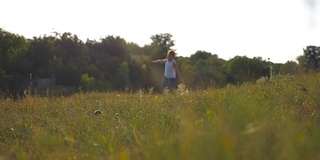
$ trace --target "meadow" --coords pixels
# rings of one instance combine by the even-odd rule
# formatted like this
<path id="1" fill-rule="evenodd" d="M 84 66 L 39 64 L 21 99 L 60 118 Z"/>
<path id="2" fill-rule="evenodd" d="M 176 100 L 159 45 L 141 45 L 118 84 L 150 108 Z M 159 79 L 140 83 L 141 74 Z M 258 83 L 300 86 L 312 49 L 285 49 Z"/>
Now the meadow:
<path id="1" fill-rule="evenodd" d="M 152 89 L 147 91 L 103 93 L 93 92 L 86 93 L 82 92 L 67 96 L 27 96 L 22 100 L 4 99 L 0 101 L 0 160 L 11 159 L 80 159 L 133 160 L 147 159 L 154 160 L 173 160 L 242 159 L 246 160 L 295 159 L 320 159 L 320 74 L 314 73 L 291 76 L 276 76 L 271 81 L 257 84 L 247 83 L 237 86 L 230 85 L 221 89 L 210 89 L 198 91 L 188 90 L 183 86 L 171 93 L 167 92 L 160 94 L 152 93 Z"/>

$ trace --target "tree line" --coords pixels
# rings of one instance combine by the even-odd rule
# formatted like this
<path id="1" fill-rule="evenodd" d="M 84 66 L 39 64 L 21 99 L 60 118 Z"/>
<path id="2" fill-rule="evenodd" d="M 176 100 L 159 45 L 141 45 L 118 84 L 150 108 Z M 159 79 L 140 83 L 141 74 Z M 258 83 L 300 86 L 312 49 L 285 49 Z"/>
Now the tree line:
<path id="1" fill-rule="evenodd" d="M 29 86 L 34 79 L 43 78 L 54 78 L 56 87 L 81 89 L 83 91 L 110 91 L 147 89 L 153 87 L 158 91 L 163 74 L 164 66 L 151 63 L 152 60 L 166 57 L 166 52 L 176 44 L 171 34 L 167 33 L 152 35 L 151 38 L 152 42 L 144 46 L 140 46 L 132 42 L 126 42 L 126 40 L 118 36 L 107 36 L 97 41 L 88 39 L 86 42 L 81 41 L 76 35 L 68 32 L 60 34 L 56 32 L 51 35 L 46 35 L 39 37 L 33 37 L 33 39 L 27 39 L 22 36 L 8 32 L 0 28 L 0 89 L 1 93 L 8 93 L 12 94 L 22 90 Z M 319 47 L 313 46 L 308 46 L 303 51 L 303 55 L 297 57 L 298 63 L 293 61 L 289 61 L 284 64 L 277 63 L 273 63 L 260 57 L 249 58 L 245 56 L 235 56 L 234 58 L 227 60 L 222 59 L 216 54 L 200 50 L 188 57 L 177 56 L 176 59 L 187 87 L 194 89 L 205 89 L 209 87 L 219 88 L 231 84 L 241 84 L 245 82 L 253 82 L 262 77 L 269 77 L 273 74 L 294 74 L 301 72 L 317 69 L 319 65 L 320 51 Z M 37 86 L 33 84 L 33 89 Z"/>

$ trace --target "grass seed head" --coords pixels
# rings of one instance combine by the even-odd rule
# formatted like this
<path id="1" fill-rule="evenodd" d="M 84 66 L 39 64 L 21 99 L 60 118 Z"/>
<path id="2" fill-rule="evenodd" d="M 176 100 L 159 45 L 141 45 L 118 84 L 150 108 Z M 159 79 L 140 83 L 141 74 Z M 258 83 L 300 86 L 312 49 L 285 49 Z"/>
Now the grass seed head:
<path id="1" fill-rule="evenodd" d="M 95 111 L 94 111 L 93 115 L 97 116 L 102 114 L 102 111 L 101 110 L 97 110 Z"/>

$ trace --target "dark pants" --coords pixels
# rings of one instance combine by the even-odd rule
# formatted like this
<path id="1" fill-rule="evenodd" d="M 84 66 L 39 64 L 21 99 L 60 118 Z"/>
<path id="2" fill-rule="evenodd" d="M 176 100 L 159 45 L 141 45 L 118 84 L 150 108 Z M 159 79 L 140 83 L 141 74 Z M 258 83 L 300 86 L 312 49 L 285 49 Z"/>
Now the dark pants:
<path id="1" fill-rule="evenodd" d="M 164 76 L 162 80 L 161 89 L 162 90 L 167 87 L 170 91 L 171 90 L 175 87 L 176 83 L 176 78 L 168 78 Z"/>

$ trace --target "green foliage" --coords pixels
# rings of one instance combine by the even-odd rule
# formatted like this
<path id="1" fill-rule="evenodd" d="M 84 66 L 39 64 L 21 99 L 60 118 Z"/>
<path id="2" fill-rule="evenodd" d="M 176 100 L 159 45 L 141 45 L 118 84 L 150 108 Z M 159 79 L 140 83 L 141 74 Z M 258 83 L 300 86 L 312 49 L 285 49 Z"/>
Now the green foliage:
<path id="1" fill-rule="evenodd" d="M 319 63 L 320 57 L 320 47 L 314 46 L 307 46 L 306 49 L 302 50 L 304 51 L 303 60 L 304 58 L 303 65 L 307 70 L 314 70 L 318 69 L 320 64 L 319 65 L 320 61 Z"/>
<path id="2" fill-rule="evenodd" d="M 165 34 L 158 34 L 151 36 L 151 40 L 152 40 L 151 46 L 153 49 L 153 51 L 151 52 L 149 52 L 151 56 L 152 59 L 162 59 L 166 58 L 167 51 L 173 46 L 175 45 L 174 40 L 170 39 L 172 38 L 172 35 L 167 33 L 163 33 Z"/>
<path id="3" fill-rule="evenodd" d="M 1 29 L 0 30 L 0 66 L 1 68 L 10 69 L 9 67 L 11 67 L 15 64 L 21 61 L 24 55 L 28 48 L 28 46 L 24 37 L 14 34 L 7 32 Z M 12 72 L 13 72 L 13 70 L 9 70 Z"/>
<path id="4" fill-rule="evenodd" d="M 89 39 L 84 43 L 75 35 L 68 32 L 60 34 L 56 32 L 52 35 L 40 37 L 36 37 L 27 40 L 23 37 L 0 29 L 0 90 L 1 94 L 5 93 L 10 95 L 14 92 L 19 93 L 28 88 L 32 81 L 36 81 L 39 78 L 54 78 L 55 82 L 58 87 L 75 88 L 81 87 L 87 90 L 98 90 L 99 86 L 107 86 L 106 89 L 119 90 L 130 89 L 137 90 L 142 89 L 146 90 L 151 87 L 158 91 L 163 75 L 164 69 L 163 65 L 151 64 L 152 60 L 165 58 L 168 49 L 174 47 L 175 43 L 171 34 L 167 33 L 152 35 L 150 44 L 142 47 L 134 43 L 128 43 L 124 39 L 117 36 L 106 36 L 98 41 Z M 213 87 L 218 88 L 224 87 L 228 84 L 242 84 L 248 82 L 254 82 L 262 77 L 271 77 L 270 72 L 275 75 L 280 73 L 285 74 L 296 74 L 295 70 L 296 66 L 294 62 L 283 65 L 264 61 L 260 58 L 250 58 L 237 56 L 227 61 L 220 58 L 215 54 L 204 51 L 198 51 L 189 57 L 176 57 L 184 81 L 189 88 L 196 89 L 201 89 Z M 299 65 L 306 64 L 310 67 L 317 64 L 315 60 L 317 51 L 316 46 L 314 52 L 309 52 L 311 46 L 308 46 L 304 56 L 300 57 L 299 61 Z M 94 79 L 94 83 L 99 83 L 92 86 L 88 84 L 81 84 L 82 78 L 85 74 Z M 38 86 L 32 86 L 34 90 Z M 32 79 L 29 78 L 32 73 Z"/>
<path id="5" fill-rule="evenodd" d="M 33 40 L 30 40 L 29 43 L 28 55 L 30 60 L 32 61 L 32 68 L 30 72 L 31 73 L 36 77 L 46 78 L 50 77 L 54 74 L 52 71 L 55 66 L 50 65 L 50 61 L 52 61 L 57 58 L 56 54 L 57 52 L 57 48 L 55 44 L 56 42 L 56 37 L 50 36 L 46 37 L 40 37 L 38 38 L 34 37 Z"/>
<path id="6" fill-rule="evenodd" d="M 24 37 L 14 34 L 5 31 L 0 28 L 0 83 L 0 90 L 3 91 L 7 91 L 12 93 L 15 92 L 19 92 L 23 86 L 23 82 L 27 79 L 28 72 L 31 65 L 30 60 L 26 54 L 28 48 L 28 44 Z"/>
<path id="7" fill-rule="evenodd" d="M 92 89 L 94 87 L 94 83 L 95 79 L 93 77 L 89 77 L 89 75 L 87 74 L 83 74 L 81 78 L 81 89 L 88 90 L 88 89 Z"/>
<path id="8" fill-rule="evenodd" d="M 196 83 L 195 79 L 196 77 L 196 73 L 192 65 L 190 65 L 190 59 L 188 58 L 179 57 L 176 61 L 177 61 L 178 65 L 179 68 L 183 77 L 184 82 L 188 87 L 192 86 Z"/>
<path id="9" fill-rule="evenodd" d="M 214 56 L 210 53 L 205 51 L 197 51 L 196 53 L 190 56 L 190 64 L 192 65 L 194 65 L 198 62 L 196 61 L 202 60 L 206 60 Z"/>
<path id="10" fill-rule="evenodd" d="M 280 67 L 280 73 L 285 74 L 283 75 L 288 74 L 296 74 L 302 71 L 301 67 L 295 62 L 291 61 L 289 61 L 287 62 Z"/>
<path id="11" fill-rule="evenodd" d="M 195 76 L 194 80 L 193 85 L 196 88 L 200 88 L 204 89 L 208 87 L 222 87 L 226 85 L 226 78 L 227 76 L 224 70 L 224 66 L 226 65 L 226 61 L 219 59 L 217 55 L 212 55 L 211 53 L 203 51 L 198 51 L 190 57 L 190 63 L 193 67 L 193 69 L 195 72 Z"/>
<path id="12" fill-rule="evenodd" d="M 116 79 L 118 80 L 117 82 L 119 85 L 119 87 L 123 87 L 131 88 L 131 85 L 129 77 L 129 72 L 128 63 L 126 62 L 122 62 L 124 63 L 121 63 L 118 69 L 118 74 Z M 125 88 L 121 88 L 123 89 Z"/>
<path id="13" fill-rule="evenodd" d="M 86 72 L 89 57 L 88 56 L 87 48 L 77 36 L 70 33 L 64 33 L 56 40 L 55 44 L 58 46 L 55 57 L 56 55 L 62 62 L 62 68 L 58 68 L 56 73 L 56 82 L 58 85 L 71 86 L 79 85 L 79 82 L 82 74 Z"/>
<path id="14" fill-rule="evenodd" d="M 0 158 L 5 159 L 157 159 L 315 159 L 319 157 L 320 142 L 319 133 L 320 115 L 317 111 L 320 105 L 319 96 L 319 84 L 320 74 L 276 76 L 273 81 L 262 84 L 253 84 L 245 83 L 241 86 L 235 86 L 229 85 L 222 89 L 213 89 L 198 91 L 188 91 L 182 86 L 174 92 L 161 94 L 146 93 L 141 91 L 134 93 L 103 93 L 93 92 L 85 93 L 81 92 L 67 97 L 44 97 L 28 96 L 21 100 L 6 99 L 0 102 L 1 111 L 0 116 Z M 82 75 L 83 79 L 89 82 L 95 80 L 87 75 Z"/>
<path id="15" fill-rule="evenodd" d="M 228 63 L 226 71 L 228 75 L 232 75 L 232 79 L 230 79 L 230 83 L 239 83 L 241 84 L 245 82 L 254 82 L 258 79 L 263 76 L 270 76 L 270 65 L 266 61 L 262 61 L 262 59 L 258 57 L 259 58 L 255 58 L 251 59 L 245 56 L 241 57 L 242 56 L 237 56 L 228 61 Z"/>
<path id="16" fill-rule="evenodd" d="M 106 91 L 110 89 L 111 89 L 111 84 L 110 82 L 105 80 L 103 77 L 99 79 L 95 79 L 94 77 L 91 77 L 87 74 L 83 74 L 81 77 L 81 90 L 84 91 Z"/>

